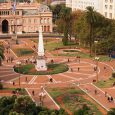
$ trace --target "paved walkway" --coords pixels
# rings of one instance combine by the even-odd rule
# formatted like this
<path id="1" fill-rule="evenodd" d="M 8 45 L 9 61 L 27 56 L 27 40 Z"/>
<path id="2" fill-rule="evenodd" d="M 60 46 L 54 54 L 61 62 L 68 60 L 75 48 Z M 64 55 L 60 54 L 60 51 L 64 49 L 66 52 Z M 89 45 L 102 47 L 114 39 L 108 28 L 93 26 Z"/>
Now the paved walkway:
<path id="1" fill-rule="evenodd" d="M 74 84 L 79 84 L 80 82 L 80 86 L 79 87 L 83 90 L 92 98 L 98 103 L 102 106 L 107 110 L 108 110 L 112 107 L 115 107 L 115 103 L 113 102 L 108 102 L 107 98 L 104 93 L 106 91 L 112 96 L 115 98 L 115 93 L 112 92 L 115 91 L 115 89 L 114 88 L 100 89 L 91 84 L 94 79 L 96 79 L 96 77 L 97 73 L 95 72 L 94 71 L 95 62 L 89 59 L 81 59 L 80 63 L 74 58 L 69 58 L 70 60 L 70 62 L 66 61 L 68 60 L 68 57 L 56 57 L 52 56 L 51 52 L 47 52 L 47 57 L 51 57 L 46 60 L 49 61 L 53 58 L 55 62 L 63 62 L 67 63 L 70 69 L 66 72 L 54 75 L 45 75 L 41 76 L 29 75 L 21 75 L 17 73 L 14 72 L 12 68 L 14 64 L 18 61 L 21 61 L 26 58 L 29 58 L 29 56 L 19 57 L 10 49 L 8 53 L 5 49 L 5 55 L 6 59 L 10 56 L 13 56 L 14 58 L 13 62 L 12 63 L 10 62 L 7 63 L 7 59 L 3 62 L 3 66 L 0 67 L 0 79 L 4 82 L 4 86 L 7 87 L 12 87 L 10 88 L 17 87 L 26 88 L 26 89 L 33 100 L 38 104 L 40 99 L 39 96 L 40 91 L 40 87 L 45 85 L 45 84 L 52 88 L 53 87 L 68 87 Z M 99 80 L 103 80 L 108 79 L 111 75 L 113 69 L 115 65 L 114 66 L 115 61 L 111 62 L 104 63 L 100 62 L 99 61 L 99 65 L 98 72 Z M 45 89 L 44 91 L 46 94 L 46 96 L 44 100 L 44 105 L 50 108 L 60 109 L 59 108 L 59 107 L 55 102 L 49 95 L 46 91 Z M 26 47 L 30 48 L 36 52 L 36 49 L 32 47 L 35 45 L 37 48 L 37 45 L 29 40 L 26 39 L 20 42 L 23 44 L 17 45 L 12 45 L 12 47 L 10 48 Z M 4 41 L 6 42 L 3 42 L 6 47 L 8 46 L 8 41 Z M 49 78 L 50 78 L 54 79 L 52 83 L 49 82 Z M 15 82 L 15 86 L 12 85 L 13 80 Z M 33 97 L 32 93 L 33 89 L 35 93 Z M 21 85 L 19 87 L 19 76 Z M 105 65 L 107 69 L 105 70 L 103 69 L 104 67 Z M 94 90 L 97 90 L 97 94 L 95 94 Z M 80 70 L 78 72 L 78 68 L 79 66 Z M 72 71 L 71 72 L 71 67 L 74 70 Z M 26 76 L 28 79 L 28 81 L 26 81 Z M 54 52 L 55 53 L 58 51 Z"/>
<path id="2" fill-rule="evenodd" d="M 108 111 L 111 109 L 109 108 L 114 108 L 115 106 L 115 98 L 114 101 L 110 102 L 108 100 L 108 96 L 110 96 L 108 93 L 105 97 L 105 92 L 99 88 L 97 87 L 93 84 L 83 84 L 85 85 L 80 85 L 79 88 L 83 90 L 85 92 L 98 103 L 104 108 Z"/>

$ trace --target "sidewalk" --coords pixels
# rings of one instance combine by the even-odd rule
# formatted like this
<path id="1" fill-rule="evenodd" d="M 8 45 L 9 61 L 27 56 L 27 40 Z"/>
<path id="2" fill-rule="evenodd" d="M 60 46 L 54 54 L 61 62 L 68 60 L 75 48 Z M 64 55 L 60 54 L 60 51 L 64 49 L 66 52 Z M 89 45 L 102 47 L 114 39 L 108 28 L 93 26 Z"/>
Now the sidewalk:
<path id="1" fill-rule="evenodd" d="M 60 108 L 52 98 L 51 96 L 50 98 L 50 96 L 46 90 L 44 88 L 43 92 L 47 95 L 44 97 L 43 104 L 44 105 L 48 108 L 51 109 L 58 109 L 56 110 L 60 109 Z M 29 95 L 32 99 L 37 105 L 40 105 L 40 99 L 39 94 L 41 93 L 40 88 L 36 89 L 35 89 L 29 88 L 31 89 L 26 89 Z M 33 89 L 34 91 L 34 96 L 32 93 Z"/>
<path id="2" fill-rule="evenodd" d="M 110 95 L 105 96 L 105 92 L 100 89 L 94 85 L 92 84 L 83 84 L 85 85 L 80 85 L 79 88 L 85 92 L 93 99 L 104 108 L 108 111 L 112 108 L 115 108 L 115 101 L 112 102 L 110 102 L 108 101 L 108 97 L 106 97 Z M 97 93 L 95 95 L 95 91 L 96 89 Z M 114 99 L 115 100 L 115 97 L 113 97 Z"/>

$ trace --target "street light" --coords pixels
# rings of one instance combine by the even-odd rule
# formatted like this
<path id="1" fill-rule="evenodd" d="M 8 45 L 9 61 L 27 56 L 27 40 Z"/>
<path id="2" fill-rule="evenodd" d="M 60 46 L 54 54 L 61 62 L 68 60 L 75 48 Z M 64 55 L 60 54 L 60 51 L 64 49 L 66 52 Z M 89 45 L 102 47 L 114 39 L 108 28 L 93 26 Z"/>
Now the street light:
<path id="1" fill-rule="evenodd" d="M 96 56 L 97 51 L 96 53 L 97 48 L 96 50 L 96 45 L 98 42 L 99 41 L 94 41 L 95 49 L 95 58 Z"/>
<path id="2" fill-rule="evenodd" d="M 19 87 L 20 85 L 20 74 L 19 70 L 20 68 L 21 62 L 16 62 L 16 63 L 18 66 L 19 78 Z"/>
<path id="3" fill-rule="evenodd" d="M 39 95 L 40 105 L 43 106 L 44 98 L 46 97 L 46 93 L 44 92 L 44 88 L 45 87 L 41 86 Z"/>
<path id="4" fill-rule="evenodd" d="M 98 65 L 99 57 L 95 57 L 96 65 L 96 82 L 98 82 Z"/>
<path id="5" fill-rule="evenodd" d="M 56 38 L 57 42 L 57 50 L 56 48 L 57 52 L 57 56 L 58 54 L 58 48 L 59 38 Z"/>

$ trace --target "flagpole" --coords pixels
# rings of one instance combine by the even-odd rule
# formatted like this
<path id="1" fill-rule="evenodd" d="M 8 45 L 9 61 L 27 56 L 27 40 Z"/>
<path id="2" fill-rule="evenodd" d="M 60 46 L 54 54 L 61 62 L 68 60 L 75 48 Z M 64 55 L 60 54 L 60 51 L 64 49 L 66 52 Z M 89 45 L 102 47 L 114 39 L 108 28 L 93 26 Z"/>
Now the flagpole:
<path id="1" fill-rule="evenodd" d="M 13 8 L 14 16 L 14 39 L 16 40 L 16 44 L 18 44 L 17 33 L 17 25 L 16 12 L 16 0 L 15 0 L 13 4 Z"/>

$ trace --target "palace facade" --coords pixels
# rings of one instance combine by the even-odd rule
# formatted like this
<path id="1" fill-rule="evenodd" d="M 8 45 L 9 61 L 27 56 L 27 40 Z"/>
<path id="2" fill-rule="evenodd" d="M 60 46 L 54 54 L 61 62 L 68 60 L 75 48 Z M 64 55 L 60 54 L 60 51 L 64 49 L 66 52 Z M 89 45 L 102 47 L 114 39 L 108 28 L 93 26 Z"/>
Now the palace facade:
<path id="1" fill-rule="evenodd" d="M 19 34 L 24 33 L 29 33 L 38 32 L 39 25 L 43 26 L 42 27 L 43 32 L 52 32 L 52 13 L 49 8 L 48 6 L 36 3 L 17 3 L 16 5 L 16 9 L 15 14 L 12 7 L 13 3 L 11 2 L 7 2 L 9 3 L 0 3 L 0 34 L 6 33 L 10 34 L 15 33 Z"/>

